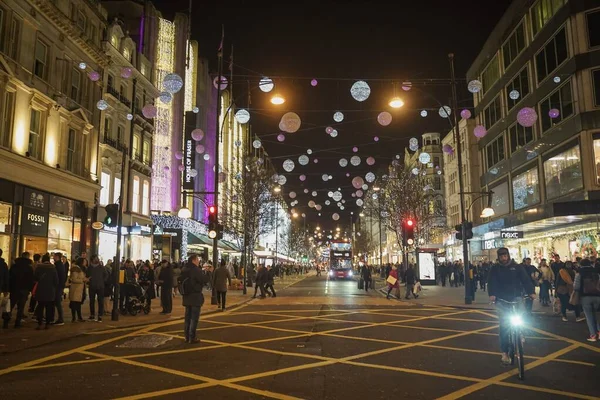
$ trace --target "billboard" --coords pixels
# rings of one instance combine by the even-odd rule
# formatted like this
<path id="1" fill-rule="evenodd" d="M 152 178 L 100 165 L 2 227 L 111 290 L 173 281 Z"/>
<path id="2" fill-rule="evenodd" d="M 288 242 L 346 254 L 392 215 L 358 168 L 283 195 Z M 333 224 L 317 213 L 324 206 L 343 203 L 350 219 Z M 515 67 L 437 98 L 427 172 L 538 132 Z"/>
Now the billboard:
<path id="1" fill-rule="evenodd" d="M 194 184 L 194 177 L 189 173 L 196 168 L 196 161 L 195 142 L 192 136 L 192 132 L 195 128 L 196 119 L 194 114 L 190 112 L 186 113 L 184 135 L 183 164 L 185 168 L 183 172 L 182 186 L 184 190 L 188 190 L 192 191 L 195 189 Z"/>
<path id="2" fill-rule="evenodd" d="M 420 252 L 422 253 L 418 253 L 419 278 L 420 281 L 435 281 L 436 279 L 435 272 L 435 268 L 434 253 Z"/>

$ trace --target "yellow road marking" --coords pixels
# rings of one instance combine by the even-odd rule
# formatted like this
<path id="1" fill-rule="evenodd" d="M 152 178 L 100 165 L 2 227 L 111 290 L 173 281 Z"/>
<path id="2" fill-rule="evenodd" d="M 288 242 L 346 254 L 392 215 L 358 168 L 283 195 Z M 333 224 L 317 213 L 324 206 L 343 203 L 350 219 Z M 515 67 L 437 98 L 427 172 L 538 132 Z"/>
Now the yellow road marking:
<path id="1" fill-rule="evenodd" d="M 437 400 L 452 400 L 460 398 L 502 381 L 515 375 L 518 374 L 518 369 L 513 369 L 513 370 L 500 374 L 470 386 L 463 388 L 439 398 Z M 572 345 L 550 354 L 531 363 L 525 365 L 525 370 L 530 370 L 536 367 L 544 364 L 553 359 L 555 359 L 577 348 L 577 345 Z"/>
<path id="2" fill-rule="evenodd" d="M 597 352 L 600 352 L 600 348 L 590 345 L 584 342 L 580 342 L 569 338 L 536 328 L 532 327 L 526 327 L 529 329 L 540 334 L 562 341 L 590 350 Z M 481 313 L 488 316 L 498 318 L 497 316 L 482 311 L 478 311 Z"/>

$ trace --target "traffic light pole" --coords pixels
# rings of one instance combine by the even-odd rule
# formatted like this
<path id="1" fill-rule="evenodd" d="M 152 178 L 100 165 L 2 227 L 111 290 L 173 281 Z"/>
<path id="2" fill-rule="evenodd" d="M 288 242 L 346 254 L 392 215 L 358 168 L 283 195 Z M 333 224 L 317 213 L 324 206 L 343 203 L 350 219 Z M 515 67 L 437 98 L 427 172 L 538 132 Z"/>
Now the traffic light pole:
<path id="1" fill-rule="evenodd" d="M 458 168 L 458 178 L 460 202 L 461 227 L 462 235 L 462 242 L 464 269 L 465 295 L 465 304 L 472 304 L 472 298 L 471 283 L 469 271 L 468 241 L 465 228 L 467 222 L 465 209 L 464 196 L 463 166 L 462 161 L 462 152 L 458 120 L 458 115 L 457 84 L 455 75 L 454 58 L 454 53 L 448 55 L 449 59 L 451 76 L 452 97 L 454 121 L 454 140 L 456 148 Z"/>
<path id="2" fill-rule="evenodd" d="M 119 321 L 119 311 L 118 307 L 119 305 L 120 287 L 119 276 L 121 253 L 122 225 L 123 227 L 123 211 L 124 201 L 123 201 L 125 181 L 124 177 L 126 168 L 127 154 L 124 148 L 122 155 L 121 179 L 119 197 L 119 209 L 117 223 L 117 243 L 116 254 L 112 269 L 113 282 L 114 286 L 113 291 L 113 305 L 111 315 L 111 321 Z"/>

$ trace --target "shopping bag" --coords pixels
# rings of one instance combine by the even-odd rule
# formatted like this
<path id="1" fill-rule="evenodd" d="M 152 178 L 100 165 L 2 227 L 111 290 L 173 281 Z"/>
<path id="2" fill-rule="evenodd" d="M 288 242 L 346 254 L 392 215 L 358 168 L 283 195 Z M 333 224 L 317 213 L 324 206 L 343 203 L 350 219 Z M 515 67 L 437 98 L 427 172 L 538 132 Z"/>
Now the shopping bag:
<path id="1" fill-rule="evenodd" d="M 417 282 L 414 287 L 414 293 L 420 293 L 422 291 L 422 287 L 420 283 L 421 282 Z"/>
<path id="2" fill-rule="evenodd" d="M 396 285 L 397 279 L 390 275 L 389 277 L 388 275 L 387 281 L 386 279 L 387 283 L 388 283 L 392 286 Z"/>

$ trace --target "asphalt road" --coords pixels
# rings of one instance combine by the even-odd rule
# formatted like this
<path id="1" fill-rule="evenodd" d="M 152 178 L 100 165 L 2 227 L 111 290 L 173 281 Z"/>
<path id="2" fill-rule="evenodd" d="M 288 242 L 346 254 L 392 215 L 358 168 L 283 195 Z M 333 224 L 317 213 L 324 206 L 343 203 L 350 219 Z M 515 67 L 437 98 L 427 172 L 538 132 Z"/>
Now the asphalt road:
<path id="1" fill-rule="evenodd" d="M 0 395 L 2 399 L 107 399 L 111 398 L 212 399 L 383 399 L 396 398 L 419 399 L 508 399 L 594 399 L 600 396 L 600 346 L 581 341 L 574 333 L 573 323 L 566 324 L 555 318 L 534 317 L 528 330 L 525 346 L 527 369 L 525 382 L 517 379 L 515 368 L 501 366 L 498 350 L 497 321 L 492 311 L 420 305 L 404 301 L 387 300 L 376 293 L 358 292 L 355 281 L 329 281 L 324 277 L 310 277 L 279 293 L 277 297 L 253 301 L 241 307 L 203 317 L 199 326 L 200 344 L 190 345 L 183 342 L 181 321 L 172 321 L 116 331 L 109 329 L 5 355 L 0 358 Z"/>

